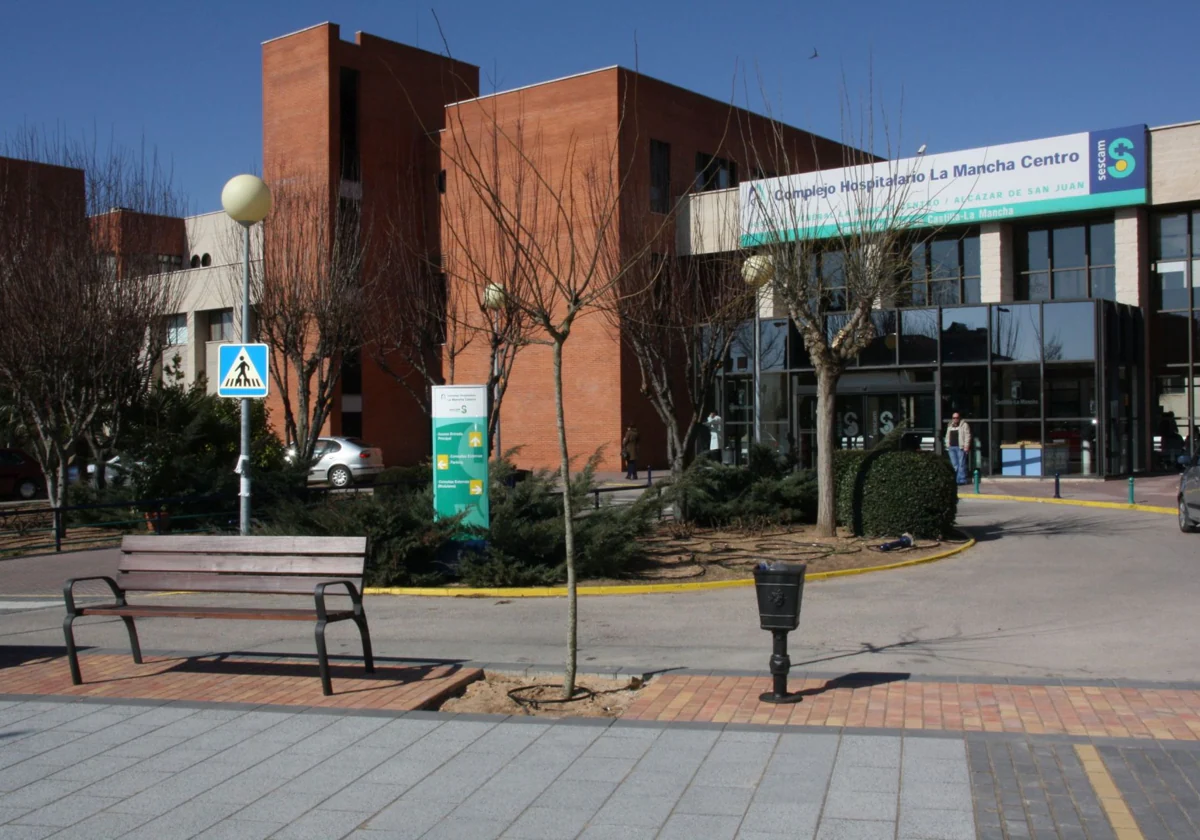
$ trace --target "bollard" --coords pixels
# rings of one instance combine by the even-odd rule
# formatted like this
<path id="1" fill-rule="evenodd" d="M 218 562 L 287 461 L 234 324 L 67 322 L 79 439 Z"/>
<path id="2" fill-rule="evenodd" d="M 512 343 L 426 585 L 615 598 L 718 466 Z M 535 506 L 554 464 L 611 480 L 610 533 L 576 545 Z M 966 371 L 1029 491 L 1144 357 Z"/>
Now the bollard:
<path id="1" fill-rule="evenodd" d="M 1135 504 L 1135 486 L 1134 477 L 1130 476 L 1128 480 L 1128 502 L 1131 506 Z"/>
<path id="2" fill-rule="evenodd" d="M 981 478 L 979 469 L 974 469 L 974 492 L 977 496 L 980 492 L 980 482 Z"/>
<path id="3" fill-rule="evenodd" d="M 1060 473 L 1056 471 L 1055 476 L 1055 483 L 1054 496 L 1053 498 L 1057 499 L 1061 499 L 1060 486 Z"/>
<path id="4" fill-rule="evenodd" d="M 652 468 L 647 467 L 647 477 L 646 482 L 648 487 L 652 486 Z"/>

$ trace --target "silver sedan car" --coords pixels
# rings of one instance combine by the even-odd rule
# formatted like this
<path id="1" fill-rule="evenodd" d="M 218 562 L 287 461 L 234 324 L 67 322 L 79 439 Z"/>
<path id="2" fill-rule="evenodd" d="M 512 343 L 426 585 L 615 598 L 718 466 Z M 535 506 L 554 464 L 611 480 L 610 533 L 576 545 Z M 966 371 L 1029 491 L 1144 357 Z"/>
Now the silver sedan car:
<path id="1" fill-rule="evenodd" d="M 371 446 L 356 438 L 340 437 L 321 437 L 317 442 L 308 476 L 308 483 L 327 483 L 336 488 L 346 488 L 358 483 L 371 481 L 384 470 L 382 450 Z"/>

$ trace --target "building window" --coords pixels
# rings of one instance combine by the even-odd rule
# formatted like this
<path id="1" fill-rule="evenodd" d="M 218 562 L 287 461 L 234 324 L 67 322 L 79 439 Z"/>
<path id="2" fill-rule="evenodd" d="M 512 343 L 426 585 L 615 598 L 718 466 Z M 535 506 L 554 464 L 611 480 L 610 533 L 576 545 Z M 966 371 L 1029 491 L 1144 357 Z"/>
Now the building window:
<path id="1" fill-rule="evenodd" d="M 214 342 L 230 342 L 234 341 L 233 324 L 233 309 L 213 310 L 207 313 L 208 329 L 209 333 L 208 340 Z"/>
<path id="2" fill-rule="evenodd" d="M 159 273 L 165 273 L 174 270 L 178 270 L 182 268 L 184 259 L 182 255 L 156 254 Z"/>
<path id="3" fill-rule="evenodd" d="M 200 258 L 200 263 L 201 267 L 207 267 L 211 266 L 212 260 L 210 254 L 204 253 Z"/>
<path id="4" fill-rule="evenodd" d="M 447 177 L 446 170 L 444 169 L 439 171 L 437 178 L 437 189 L 439 194 L 445 194 L 447 189 Z"/>
<path id="5" fill-rule="evenodd" d="M 188 342 L 188 335 L 187 318 L 186 314 L 177 314 L 166 317 L 166 341 L 168 345 L 186 345 Z"/>
<path id="6" fill-rule="evenodd" d="M 1056 299 L 1115 298 L 1115 237 L 1113 221 L 1108 220 L 1089 223 L 1078 223 L 1053 227 L 1023 229 L 1015 231 L 1014 242 L 1017 275 L 1015 296 L 1017 300 L 1028 301 Z"/>
<path id="7" fill-rule="evenodd" d="M 1200 309 L 1200 293 L 1195 287 L 1195 276 L 1200 264 L 1200 237 L 1196 236 L 1200 221 L 1200 209 L 1159 214 L 1152 221 L 1152 252 L 1154 279 L 1152 285 L 1155 309 L 1159 311 L 1185 311 L 1191 308 Z"/>
<path id="8" fill-rule="evenodd" d="M 361 180 L 359 137 L 359 74 L 357 70 L 343 67 L 340 72 L 340 93 L 339 100 L 340 118 L 339 122 L 341 150 L 341 178 L 346 181 L 357 182 Z"/>
<path id="9" fill-rule="evenodd" d="M 190 259 L 190 267 L 194 269 L 200 267 L 201 259 L 200 255 L 193 254 Z"/>
<path id="10" fill-rule="evenodd" d="M 901 299 L 901 304 L 914 306 L 972 304 L 981 302 L 981 268 L 979 235 L 976 231 L 965 235 L 945 235 L 911 245 L 911 282 L 905 295 Z"/>
<path id="11" fill-rule="evenodd" d="M 736 163 L 729 160 L 699 152 L 696 156 L 695 179 L 695 189 L 699 192 L 732 188 L 738 184 Z"/>
<path id="12" fill-rule="evenodd" d="M 650 208 L 652 212 L 661 213 L 669 213 L 670 205 L 670 157 L 671 149 L 670 144 L 659 140 L 650 139 Z"/>

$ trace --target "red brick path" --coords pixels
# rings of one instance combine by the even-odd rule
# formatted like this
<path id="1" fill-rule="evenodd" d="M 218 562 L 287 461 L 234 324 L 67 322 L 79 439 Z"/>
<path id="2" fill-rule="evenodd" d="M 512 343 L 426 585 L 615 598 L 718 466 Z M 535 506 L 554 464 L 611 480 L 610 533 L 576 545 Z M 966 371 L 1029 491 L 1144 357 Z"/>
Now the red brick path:
<path id="1" fill-rule="evenodd" d="M 664 675 L 650 682 L 625 714 L 624 718 L 663 721 L 696 721 L 935 730 L 1005 732 L 1200 741 L 1200 691 L 1138 688 L 1038 686 L 898 681 L 872 685 L 814 679 L 793 679 L 788 690 L 808 693 L 802 702 L 790 705 L 760 703 L 758 695 L 771 689 L 770 678 Z"/>
<path id="2" fill-rule="evenodd" d="M 326 698 L 322 693 L 315 660 L 211 656 L 198 658 L 147 656 L 143 665 L 136 665 L 128 655 L 86 654 L 80 656 L 84 685 L 72 686 L 65 656 L 35 658 L 0 671 L 0 691 L 11 694 L 62 695 L 271 704 L 395 710 L 415 710 L 436 706 L 442 699 L 483 676 L 481 670 L 450 665 L 396 666 L 377 663 L 375 674 L 364 673 L 361 663 L 330 664 L 334 694 Z"/>

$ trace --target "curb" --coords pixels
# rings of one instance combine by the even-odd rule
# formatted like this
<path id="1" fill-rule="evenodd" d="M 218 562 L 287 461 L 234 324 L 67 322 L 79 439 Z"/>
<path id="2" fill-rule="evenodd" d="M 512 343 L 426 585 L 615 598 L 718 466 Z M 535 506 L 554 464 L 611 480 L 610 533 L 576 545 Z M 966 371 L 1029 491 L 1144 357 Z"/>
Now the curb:
<path id="1" fill-rule="evenodd" d="M 363 595 L 481 598 L 494 597 L 513 598 L 562 597 L 567 594 L 566 586 L 544 587 L 459 588 L 455 587 L 365 587 Z M 670 583 L 666 584 L 579 586 L 576 593 L 583 596 L 632 595 L 705 591 L 754 586 L 754 579 L 749 579 L 688 583 Z M 969 538 L 966 542 L 951 549 L 922 558 L 875 566 L 815 573 L 806 576 L 806 581 L 822 580 L 904 568 L 931 563 L 962 553 L 976 544 L 975 538 Z"/>
<path id="2" fill-rule="evenodd" d="M 984 500 L 996 500 L 1061 505 L 1092 508 L 1124 510 L 1163 514 L 1176 515 L 1178 511 L 1174 508 L 1150 505 L 1081 500 L 1076 500 L 983 493 L 975 494 L 959 495 L 959 500 L 969 499 Z"/>

